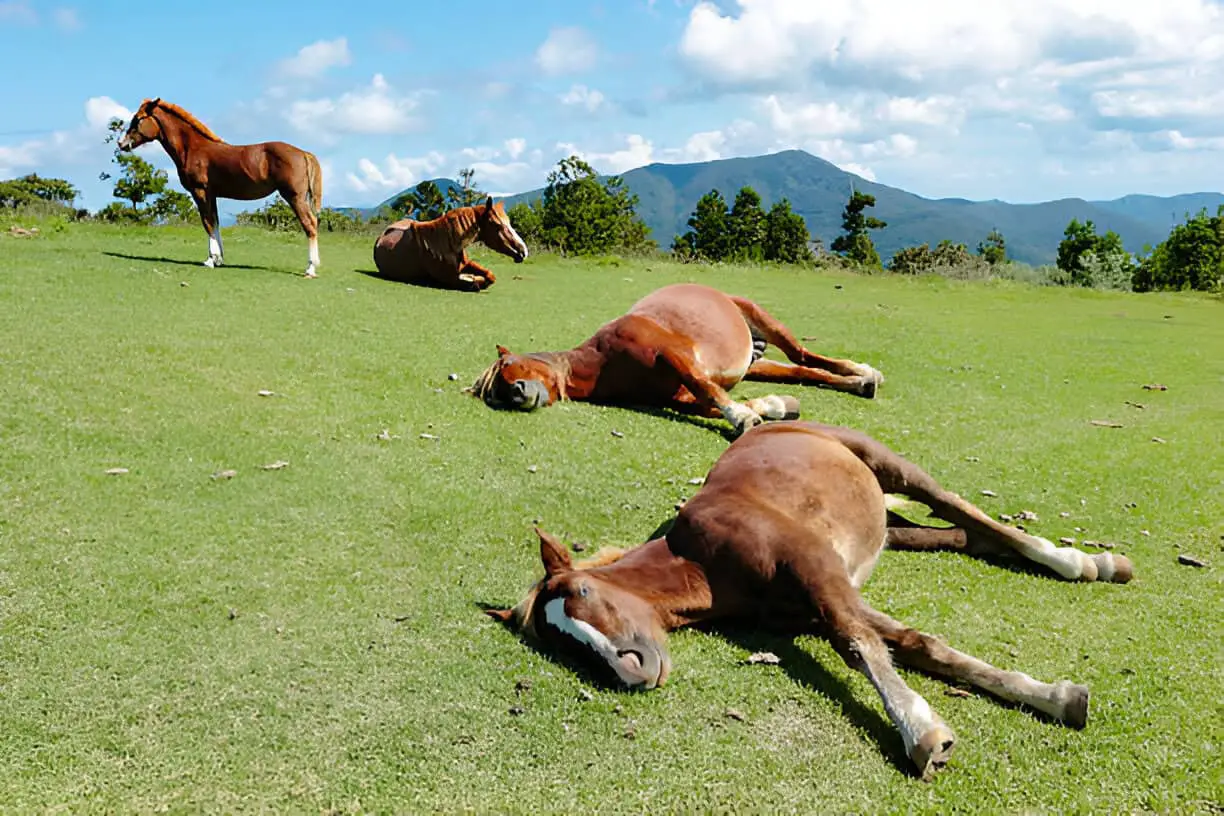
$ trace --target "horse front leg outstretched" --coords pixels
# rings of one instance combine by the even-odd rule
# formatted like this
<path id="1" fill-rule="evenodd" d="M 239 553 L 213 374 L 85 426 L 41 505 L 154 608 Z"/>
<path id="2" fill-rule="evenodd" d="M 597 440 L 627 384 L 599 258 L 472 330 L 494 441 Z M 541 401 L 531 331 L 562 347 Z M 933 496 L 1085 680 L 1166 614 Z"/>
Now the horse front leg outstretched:
<path id="1" fill-rule="evenodd" d="M 731 300 L 736 304 L 755 336 L 778 348 L 794 366 L 766 360 L 754 360 L 744 379 L 807 385 L 829 388 L 873 399 L 878 386 L 884 382 L 883 373 L 869 365 L 849 360 L 822 356 L 806 349 L 786 326 L 753 301 L 732 295 Z"/>
<path id="2" fill-rule="evenodd" d="M 477 292 L 487 288 L 495 283 L 496 279 L 492 271 L 478 263 L 469 259 L 465 255 L 461 261 L 458 277 L 459 280 L 467 284 Z"/>

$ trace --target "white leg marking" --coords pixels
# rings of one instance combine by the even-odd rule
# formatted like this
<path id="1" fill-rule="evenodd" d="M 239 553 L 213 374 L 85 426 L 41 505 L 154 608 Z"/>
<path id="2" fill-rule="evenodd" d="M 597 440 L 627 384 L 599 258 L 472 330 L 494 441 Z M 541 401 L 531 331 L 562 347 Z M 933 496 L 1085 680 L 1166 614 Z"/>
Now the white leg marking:
<path id="1" fill-rule="evenodd" d="M 1071 547 L 1056 547 L 1047 539 L 1037 536 L 1032 536 L 1038 544 L 1031 552 L 1032 560 L 1049 568 L 1067 580 L 1078 580 L 1089 570 L 1088 563 L 1091 559 L 1087 555 Z M 1093 563 L 1091 572 L 1095 574 L 1095 563 Z"/>
<path id="2" fill-rule="evenodd" d="M 209 247 L 209 258 L 204 262 L 204 266 L 211 267 L 219 266 L 222 258 L 221 249 L 221 242 L 218 234 L 215 230 L 209 233 L 208 243 Z"/>
<path id="3" fill-rule="evenodd" d="M 864 661 L 869 679 L 876 688 L 891 719 L 900 732 L 908 755 L 912 754 L 913 748 L 928 731 L 940 723 L 925 700 L 910 688 L 896 672 L 887 657 L 869 657 L 864 653 Z"/>
<path id="4" fill-rule="evenodd" d="M 317 276 L 317 268 L 320 264 L 318 246 L 317 236 L 309 239 L 309 259 L 308 266 L 305 272 L 305 277 L 309 278 L 313 278 Z"/>
<path id="5" fill-rule="evenodd" d="M 745 405 L 731 401 L 726 408 L 721 409 L 723 416 L 739 430 L 745 431 L 762 423 L 761 416 Z"/>

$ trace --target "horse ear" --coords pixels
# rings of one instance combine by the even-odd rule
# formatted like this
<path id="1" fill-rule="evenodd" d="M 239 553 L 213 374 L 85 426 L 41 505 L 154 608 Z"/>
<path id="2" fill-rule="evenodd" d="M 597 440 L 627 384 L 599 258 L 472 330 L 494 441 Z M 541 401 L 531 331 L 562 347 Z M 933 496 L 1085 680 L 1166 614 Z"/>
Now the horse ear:
<path id="1" fill-rule="evenodd" d="M 573 570 L 572 562 L 568 552 L 560 542 L 554 537 L 537 527 L 535 531 L 540 541 L 540 553 L 547 578 Z"/>
<path id="2" fill-rule="evenodd" d="M 499 344 L 496 347 L 498 354 L 499 360 L 507 356 L 510 356 L 511 352 L 505 347 Z"/>
<path id="3" fill-rule="evenodd" d="M 494 201 L 493 196 L 489 195 L 486 202 L 486 207 L 491 211 L 494 207 Z"/>

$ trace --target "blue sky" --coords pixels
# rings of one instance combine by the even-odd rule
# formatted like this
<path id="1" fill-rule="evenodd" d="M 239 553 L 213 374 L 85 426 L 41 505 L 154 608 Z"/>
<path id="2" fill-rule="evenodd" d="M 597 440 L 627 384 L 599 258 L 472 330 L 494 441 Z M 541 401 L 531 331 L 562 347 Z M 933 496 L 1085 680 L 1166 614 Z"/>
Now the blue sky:
<path id="1" fill-rule="evenodd" d="M 478 185 L 500 194 L 538 187 L 559 158 L 577 152 L 603 172 L 620 172 L 654 161 L 698 161 L 802 148 L 868 178 L 925 195 L 1018 201 L 1220 190 L 1224 153 L 1224 11 L 1216 0 L 1166 0 L 1161 4 L 1113 0 L 811 0 L 533 0 L 521 3 L 311 3 L 265 0 L 203 3 L 97 0 L 88 3 L 0 0 L 0 52 L 9 71 L 0 93 L 0 179 L 30 172 L 67 177 L 84 190 L 84 204 L 94 209 L 109 200 L 109 186 L 96 181 L 110 154 L 103 142 L 107 117 L 129 115 L 143 97 L 160 96 L 195 113 L 229 142 L 286 140 L 317 153 L 325 169 L 326 205 L 370 205 L 420 180 L 475 167 Z M 141 155 L 169 169 L 161 148 L 150 144 Z"/>

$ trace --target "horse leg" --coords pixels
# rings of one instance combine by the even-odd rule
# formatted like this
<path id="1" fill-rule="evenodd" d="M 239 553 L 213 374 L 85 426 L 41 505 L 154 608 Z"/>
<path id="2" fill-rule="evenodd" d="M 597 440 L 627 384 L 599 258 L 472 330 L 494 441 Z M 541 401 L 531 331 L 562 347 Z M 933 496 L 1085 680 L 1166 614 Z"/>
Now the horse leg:
<path id="1" fill-rule="evenodd" d="M 1067 580 L 1128 582 L 1133 576 L 1132 564 L 1126 557 L 1109 553 L 1088 554 L 1069 546 L 1057 547 L 1045 538 L 1034 536 L 1000 523 L 960 496 L 945 489 L 930 475 L 882 444 L 859 432 L 831 426 L 821 426 L 821 430 L 837 438 L 871 468 L 884 492 L 901 494 L 927 505 L 935 516 L 964 529 L 973 537 L 982 540 L 977 546 L 1011 551 L 1028 560 L 1041 565 Z"/>
<path id="2" fill-rule="evenodd" d="M 743 404 L 757 414 L 764 420 L 774 420 L 797 419 L 799 415 L 799 400 L 787 395 L 770 395 L 764 397 L 749 399 Z M 724 416 L 716 406 L 699 402 L 687 388 L 682 388 L 673 397 L 669 407 L 679 412 L 691 415 L 718 418 Z"/>
<path id="3" fill-rule="evenodd" d="M 907 754 L 925 781 L 947 762 L 955 742 L 954 734 L 922 697 L 907 685 L 894 666 L 887 645 L 872 621 L 867 607 L 852 584 L 845 565 L 833 547 L 826 544 L 813 542 L 816 546 L 804 547 L 804 556 L 792 559 L 785 565 L 795 580 L 806 589 L 826 637 L 848 666 L 865 675 L 880 695 L 887 713 L 902 737 Z M 789 539 L 804 536 L 804 532 L 785 530 Z"/>
<path id="4" fill-rule="evenodd" d="M 223 250 L 220 233 L 216 199 L 205 190 L 191 191 L 208 238 L 209 255 L 202 265 L 212 268 L 223 264 Z"/>
<path id="5" fill-rule="evenodd" d="M 1084 728 L 1088 714 L 1089 690 L 1084 686 L 1064 680 L 1053 684 L 1041 682 L 1021 672 L 1003 671 L 983 661 L 948 646 L 936 638 L 913 629 L 878 611 L 868 608 L 867 617 L 900 662 L 930 674 L 967 682 L 1001 699 L 1029 706 L 1075 728 Z"/>
<path id="6" fill-rule="evenodd" d="M 496 280 L 494 273 L 489 269 L 478 263 L 469 259 L 463 265 L 461 269 L 461 279 L 465 275 L 470 276 L 471 281 L 478 291 L 487 288 L 493 284 Z"/>
<path id="7" fill-rule="evenodd" d="M 318 220 L 305 191 L 291 191 L 287 194 L 281 190 L 282 196 L 294 211 L 308 239 L 309 245 L 308 264 L 303 277 L 310 278 L 317 278 L 317 269 L 321 265 L 319 256 L 318 243 Z"/>
<path id="8" fill-rule="evenodd" d="M 755 335 L 759 336 L 767 342 L 779 348 L 790 361 L 800 366 L 825 370 L 844 377 L 856 377 L 875 380 L 877 385 L 883 382 L 883 375 L 872 366 L 845 359 L 826 357 L 807 350 L 786 326 L 753 301 L 745 298 L 732 296 L 732 300 L 739 309 Z"/>
<path id="9" fill-rule="evenodd" d="M 813 386 L 846 392 L 870 399 L 874 397 L 882 377 L 862 375 L 841 375 L 821 369 L 763 359 L 759 359 L 752 362 L 744 378 L 748 380 Z"/>
<path id="10" fill-rule="evenodd" d="M 647 318 L 631 315 L 618 321 L 615 330 L 609 338 L 610 349 L 625 353 L 647 368 L 653 368 L 660 359 L 672 368 L 696 401 L 706 408 L 713 408 L 733 425 L 737 435 L 763 422 L 761 415 L 748 405 L 734 401 L 725 389 L 716 382 L 701 368 L 696 356 L 692 340 Z"/>

